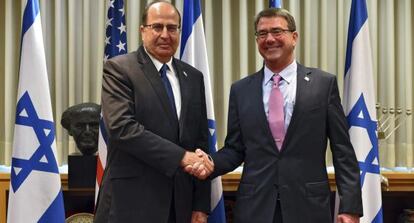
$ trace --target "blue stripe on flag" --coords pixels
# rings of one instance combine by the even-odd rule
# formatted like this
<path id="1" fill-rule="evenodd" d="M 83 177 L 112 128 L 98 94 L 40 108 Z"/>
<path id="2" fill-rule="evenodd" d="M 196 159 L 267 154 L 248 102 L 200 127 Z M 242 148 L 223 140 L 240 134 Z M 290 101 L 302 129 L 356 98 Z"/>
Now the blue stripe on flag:
<path id="1" fill-rule="evenodd" d="M 65 220 L 64 216 L 65 216 L 64 208 L 63 203 L 63 196 L 62 191 L 60 191 L 53 202 L 51 204 L 47 210 L 45 212 L 38 222 L 41 223 L 60 222 L 64 222 Z"/>
<path id="2" fill-rule="evenodd" d="M 211 223 L 224 223 L 226 222 L 226 218 L 225 213 L 223 210 L 225 209 L 224 206 L 224 200 L 222 195 L 220 199 L 220 200 L 217 205 L 212 211 L 208 218 L 208 222 Z"/>
<path id="3" fill-rule="evenodd" d="M 352 1 L 350 17 L 349 25 L 348 30 L 347 49 L 346 56 L 345 69 L 345 73 L 344 75 L 346 76 L 348 71 L 351 64 L 352 48 L 353 42 L 358 33 L 365 22 L 368 18 L 367 9 L 365 0 L 361 1 Z"/>
<path id="4" fill-rule="evenodd" d="M 182 37 L 182 43 L 187 43 L 187 41 L 192 32 L 192 27 L 195 22 L 201 14 L 201 9 L 200 2 L 198 1 L 188 0 L 184 0 L 183 18 Z M 184 51 L 185 44 L 181 44 L 180 51 L 180 58 L 181 58 Z"/>
<path id="5" fill-rule="evenodd" d="M 38 1 L 29 0 L 27 3 L 27 5 L 24 11 L 23 22 L 22 28 L 22 32 L 21 36 L 23 37 L 26 32 L 32 25 L 35 19 L 39 12 L 39 5 Z"/>
<path id="6" fill-rule="evenodd" d="M 383 215 L 382 206 L 373 220 L 372 223 L 382 223 L 383 221 Z"/>

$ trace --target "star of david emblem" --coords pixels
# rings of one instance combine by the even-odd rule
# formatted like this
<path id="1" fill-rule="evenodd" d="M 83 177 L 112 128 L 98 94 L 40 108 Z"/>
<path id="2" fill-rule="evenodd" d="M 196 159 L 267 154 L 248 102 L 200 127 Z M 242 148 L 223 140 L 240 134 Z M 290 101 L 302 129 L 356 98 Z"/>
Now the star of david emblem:
<path id="1" fill-rule="evenodd" d="M 16 192 L 32 171 L 39 171 L 59 174 L 57 164 L 52 148 L 55 137 L 55 132 L 54 123 L 51 121 L 40 119 L 34 107 L 31 99 L 27 91 L 26 91 L 18 101 L 16 109 L 16 126 L 19 125 L 26 126 L 32 128 L 37 138 L 39 145 L 35 151 L 28 160 L 20 158 L 13 157 L 12 160 L 11 183 L 13 191 Z M 23 150 L 26 148 L 13 148 L 17 150 Z M 16 139 L 20 141 L 25 139 Z"/>
<path id="2" fill-rule="evenodd" d="M 210 152 L 216 152 L 216 140 L 215 121 L 211 119 L 208 119 L 209 136 L 208 138 L 209 148 Z"/>
<path id="3" fill-rule="evenodd" d="M 353 126 L 362 128 L 366 130 L 370 140 L 372 147 L 370 149 L 368 154 L 363 161 L 358 161 L 360 170 L 361 180 L 361 187 L 363 186 L 366 174 L 368 173 L 379 174 L 380 172 L 379 164 L 373 162 L 375 161 L 379 162 L 378 151 L 378 144 L 377 137 L 376 133 L 377 125 L 376 121 L 372 120 L 368 111 L 363 94 L 361 94 L 359 98 L 350 112 L 347 117 L 349 128 Z"/>

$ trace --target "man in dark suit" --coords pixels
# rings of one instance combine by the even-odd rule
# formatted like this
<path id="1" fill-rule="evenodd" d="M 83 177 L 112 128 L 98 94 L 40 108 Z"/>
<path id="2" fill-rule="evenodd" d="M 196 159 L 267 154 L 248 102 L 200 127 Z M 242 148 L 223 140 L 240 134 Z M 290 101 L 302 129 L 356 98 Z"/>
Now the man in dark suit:
<path id="1" fill-rule="evenodd" d="M 181 17 L 177 9 L 171 3 L 158 1 L 150 3 L 145 10 L 140 28 L 143 44 L 137 51 L 108 60 L 104 67 L 102 97 L 102 112 L 108 135 L 108 158 L 94 222 L 108 222 L 195 223 L 206 222 L 207 214 L 210 210 L 210 182 L 198 180 L 181 169 L 201 160 L 193 151 L 197 148 L 208 149 L 208 132 L 203 78 L 202 73 L 189 65 L 172 57 L 178 46 Z"/>
<path id="2" fill-rule="evenodd" d="M 221 175 L 233 170 L 244 162 L 234 213 L 235 223 L 271 223 L 275 222 L 294 223 L 325 223 L 332 222 L 329 186 L 325 158 L 328 138 L 333 156 L 333 162 L 335 169 L 335 177 L 340 199 L 338 222 L 346 222 L 357 223 L 362 215 L 362 206 L 358 163 L 348 134 L 348 127 L 341 104 L 335 76 L 320 70 L 306 67 L 296 62 L 293 52 L 298 39 L 294 18 L 285 9 L 265 9 L 257 15 L 255 22 L 256 40 L 259 51 L 265 60 L 263 69 L 233 84 L 230 94 L 227 135 L 223 149 L 212 155 L 215 166 L 211 178 Z M 192 173 L 197 176 L 198 168 L 192 168 Z M 208 162 L 207 155 L 203 158 Z M 196 152 L 202 155 L 202 151 Z"/>

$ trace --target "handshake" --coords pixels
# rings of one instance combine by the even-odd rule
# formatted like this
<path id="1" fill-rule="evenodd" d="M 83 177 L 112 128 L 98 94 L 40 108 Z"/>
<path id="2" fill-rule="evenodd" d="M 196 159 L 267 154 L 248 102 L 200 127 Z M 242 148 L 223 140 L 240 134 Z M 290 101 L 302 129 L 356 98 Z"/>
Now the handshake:
<path id="1" fill-rule="evenodd" d="M 196 149 L 196 151 L 194 152 L 185 152 L 185 154 L 181 162 L 181 166 L 182 166 L 184 171 L 198 178 L 198 179 L 203 180 L 207 178 L 214 170 L 214 163 L 210 156 L 200 149 Z"/>

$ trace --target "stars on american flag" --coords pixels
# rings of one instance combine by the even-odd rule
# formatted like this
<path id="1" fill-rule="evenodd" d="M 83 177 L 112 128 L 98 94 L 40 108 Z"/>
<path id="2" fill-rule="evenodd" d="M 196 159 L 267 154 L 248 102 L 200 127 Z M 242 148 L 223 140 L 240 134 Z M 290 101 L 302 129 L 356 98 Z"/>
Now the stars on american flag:
<path id="1" fill-rule="evenodd" d="M 108 8 L 114 8 L 114 4 L 115 0 L 110 0 L 109 3 Z"/>
<path id="2" fill-rule="evenodd" d="M 113 18 L 108 18 L 106 22 L 106 28 L 108 28 L 108 26 L 112 26 L 112 22 Z"/>
<path id="3" fill-rule="evenodd" d="M 117 28 L 119 29 L 121 34 L 124 32 L 126 32 L 126 27 L 122 22 L 121 25 Z"/>
<path id="4" fill-rule="evenodd" d="M 120 53 L 123 49 L 125 52 L 125 47 L 126 43 L 122 43 L 120 40 L 118 45 L 115 46 L 118 47 Z"/>
<path id="5" fill-rule="evenodd" d="M 124 10 L 124 8 L 120 8 L 122 9 L 117 10 L 122 13 L 122 17 L 123 16 L 125 15 Z"/>
<path id="6" fill-rule="evenodd" d="M 127 53 L 127 38 L 126 34 L 127 32 L 125 20 L 125 16 L 124 5 L 122 0 L 110 0 L 108 3 L 108 11 L 106 25 L 105 49 L 104 62 L 113 57 L 118 55 Z"/>

